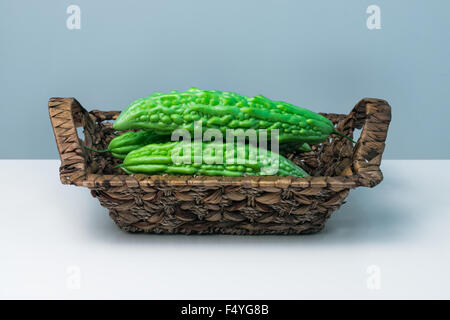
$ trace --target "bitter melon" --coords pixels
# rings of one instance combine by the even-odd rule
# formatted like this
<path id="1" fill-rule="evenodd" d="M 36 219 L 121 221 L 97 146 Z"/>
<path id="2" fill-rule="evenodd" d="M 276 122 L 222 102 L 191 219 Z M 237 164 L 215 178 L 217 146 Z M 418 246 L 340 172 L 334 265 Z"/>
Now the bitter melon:
<path id="1" fill-rule="evenodd" d="M 152 133 L 152 132 L 144 130 L 136 131 L 129 131 L 122 134 L 112 139 L 109 144 L 107 150 L 97 150 L 85 147 L 87 149 L 96 152 L 109 152 L 115 157 L 120 159 L 124 159 L 128 153 L 132 151 L 140 148 L 151 143 L 162 142 L 162 141 L 170 139 L 170 137 L 166 137 Z"/>
<path id="2" fill-rule="evenodd" d="M 175 129 L 186 129 L 192 134 L 194 130 L 194 121 L 201 121 L 203 131 L 210 129 L 219 129 L 225 137 L 227 129 L 253 129 L 257 130 L 266 129 L 269 140 L 272 129 L 278 129 L 280 143 L 289 142 L 315 144 L 325 141 L 332 133 L 341 134 L 336 131 L 332 122 L 325 117 L 309 110 L 281 101 L 273 101 L 261 95 L 249 97 L 230 92 L 224 92 L 213 90 L 203 90 L 192 88 L 184 92 L 173 91 L 169 93 L 155 93 L 147 97 L 138 99 L 129 105 L 119 116 L 114 123 L 115 130 L 138 129 L 152 130 L 158 134 L 170 135 Z"/>
<path id="3" fill-rule="evenodd" d="M 278 154 L 249 145 L 222 143 L 194 141 L 195 142 L 171 142 L 160 144 L 151 144 L 130 152 L 125 158 L 122 164 L 118 166 L 128 173 L 186 175 L 228 176 L 261 175 L 291 176 L 304 177 L 309 176 L 304 170 L 289 160 Z"/>

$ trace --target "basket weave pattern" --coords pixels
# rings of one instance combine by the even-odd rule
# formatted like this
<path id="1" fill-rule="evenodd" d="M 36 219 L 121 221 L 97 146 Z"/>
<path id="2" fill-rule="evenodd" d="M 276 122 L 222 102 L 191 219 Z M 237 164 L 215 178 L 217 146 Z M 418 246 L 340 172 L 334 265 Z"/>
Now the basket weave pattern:
<path id="1" fill-rule="evenodd" d="M 363 129 L 355 147 L 346 139 L 333 135 L 329 140 L 313 148 L 312 152 L 283 154 L 312 175 L 308 178 L 286 177 L 261 177 L 251 176 L 241 177 L 161 176 L 127 175 L 114 167 L 119 161 L 107 153 L 100 154 L 87 150 L 83 146 L 104 150 L 115 134 L 110 121 L 116 118 L 120 112 L 116 111 L 105 112 L 96 110 L 88 112 L 73 98 L 52 98 L 49 102 L 49 112 L 61 160 L 60 175 L 62 183 L 88 187 L 94 197 L 98 198 L 102 206 L 108 209 L 111 217 L 120 228 L 132 232 L 171 233 L 277 234 L 300 234 L 317 232 L 322 229 L 327 218 L 341 206 L 351 189 L 360 186 L 373 187 L 384 179 L 379 168 L 391 117 L 391 108 L 385 100 L 367 98 L 360 101 L 348 115 L 323 114 L 336 124 L 339 131 L 352 136 L 354 129 Z M 84 129 L 84 140 L 80 139 L 77 133 L 78 126 Z"/>

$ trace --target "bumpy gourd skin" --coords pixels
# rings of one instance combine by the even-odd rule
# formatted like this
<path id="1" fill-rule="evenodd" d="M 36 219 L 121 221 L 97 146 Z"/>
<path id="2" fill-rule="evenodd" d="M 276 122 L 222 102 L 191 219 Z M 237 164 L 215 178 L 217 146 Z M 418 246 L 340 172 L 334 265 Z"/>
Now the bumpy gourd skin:
<path id="1" fill-rule="evenodd" d="M 330 120 L 312 111 L 279 101 L 273 101 L 260 95 L 253 97 L 249 97 L 230 92 L 224 92 L 212 90 L 202 90 L 193 88 L 183 92 L 173 91 L 167 94 L 155 93 L 147 97 L 138 99 L 119 115 L 114 124 L 115 130 L 138 129 L 154 130 L 155 133 L 166 135 L 179 128 L 194 132 L 194 121 L 202 121 L 203 131 L 210 128 L 219 129 L 225 137 L 226 129 L 267 129 L 268 139 L 272 129 L 279 129 L 279 143 L 292 142 L 315 144 L 325 141 L 334 130 L 334 126 Z"/>
<path id="2" fill-rule="evenodd" d="M 228 145 L 226 143 L 220 144 L 214 142 L 210 143 L 198 142 L 199 150 L 201 149 L 202 160 L 197 164 L 194 160 L 200 153 L 195 153 L 196 142 L 186 142 L 185 150 L 190 150 L 191 164 L 181 163 L 174 163 L 172 156 L 173 152 L 180 156 L 183 156 L 183 142 L 169 142 L 162 144 L 150 144 L 128 154 L 120 166 L 126 173 L 138 173 L 155 175 L 159 174 L 184 175 L 230 176 L 257 175 L 266 175 L 307 177 L 309 175 L 301 168 L 282 156 L 268 151 L 264 154 L 260 154 L 260 149 L 251 145 L 244 145 L 245 154 L 244 158 L 246 162 L 241 164 L 236 161 L 238 153 L 238 144 Z M 267 173 L 262 170 L 271 168 L 272 160 L 274 159 L 278 160 L 278 172 Z M 222 164 L 213 163 L 212 159 L 215 157 L 218 150 L 222 150 L 222 154 L 218 153 L 218 157 L 222 156 Z M 256 160 L 252 162 L 251 159 Z"/>
<path id="3" fill-rule="evenodd" d="M 115 157 L 120 159 L 124 159 L 128 153 L 132 151 L 140 148 L 151 143 L 154 143 L 162 141 L 164 137 L 145 130 L 135 132 L 133 131 L 126 132 L 118 136 L 111 140 L 107 150 Z"/>

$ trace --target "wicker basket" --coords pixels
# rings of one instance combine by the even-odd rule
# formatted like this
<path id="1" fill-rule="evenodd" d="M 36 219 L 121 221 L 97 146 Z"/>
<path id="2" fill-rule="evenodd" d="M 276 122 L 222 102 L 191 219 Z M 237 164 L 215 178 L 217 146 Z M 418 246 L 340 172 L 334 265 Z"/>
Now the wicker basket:
<path id="1" fill-rule="evenodd" d="M 348 115 L 323 114 L 336 124 L 339 131 L 352 137 L 354 129 L 362 129 L 358 143 L 354 146 L 347 140 L 334 135 L 328 141 L 313 147 L 312 152 L 284 154 L 312 175 L 307 178 L 285 177 L 248 177 L 162 176 L 128 175 L 121 173 L 120 169 L 112 169 L 119 161 L 107 153 L 97 153 L 86 150 L 83 146 L 104 150 L 114 135 L 111 121 L 119 115 L 119 111 L 104 112 L 96 110 L 88 112 L 73 98 L 52 98 L 49 102 L 49 112 L 61 160 L 60 175 L 62 183 L 88 187 L 92 193 L 109 212 L 110 216 L 120 228 L 132 232 L 169 233 L 278 234 L 300 234 L 317 232 L 322 229 L 326 220 L 344 201 L 351 189 L 359 186 L 374 187 L 384 178 L 379 168 L 391 117 L 391 109 L 386 101 L 366 98 L 360 101 Z M 77 127 L 84 128 L 84 142 L 77 134 Z"/>

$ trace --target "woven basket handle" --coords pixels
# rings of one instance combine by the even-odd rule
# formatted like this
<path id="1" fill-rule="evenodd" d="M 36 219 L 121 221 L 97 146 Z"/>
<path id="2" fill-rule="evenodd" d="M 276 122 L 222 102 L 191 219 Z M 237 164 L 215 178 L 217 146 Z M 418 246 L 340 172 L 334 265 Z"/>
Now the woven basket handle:
<path id="1" fill-rule="evenodd" d="M 383 177 L 380 167 L 382 156 L 385 146 L 385 142 L 387 135 L 388 129 L 391 119 L 391 106 L 385 101 L 380 99 L 366 98 L 359 101 L 348 116 L 346 120 L 353 123 L 353 127 L 362 130 L 359 140 L 358 140 L 354 150 L 352 166 L 360 186 L 373 187 L 382 181 Z"/>
<path id="2" fill-rule="evenodd" d="M 75 98 L 51 98 L 49 101 L 49 113 L 52 126 L 61 160 L 60 173 L 60 178 L 63 184 L 75 184 L 76 180 L 84 179 L 86 175 L 86 159 L 77 132 L 76 128 L 81 126 L 86 127 L 88 121 L 91 128 L 95 125 L 89 114 L 80 104 Z"/>

